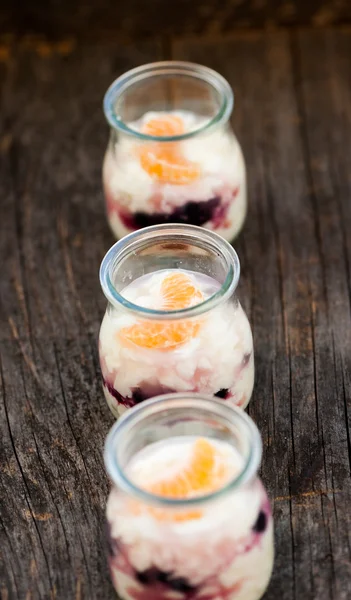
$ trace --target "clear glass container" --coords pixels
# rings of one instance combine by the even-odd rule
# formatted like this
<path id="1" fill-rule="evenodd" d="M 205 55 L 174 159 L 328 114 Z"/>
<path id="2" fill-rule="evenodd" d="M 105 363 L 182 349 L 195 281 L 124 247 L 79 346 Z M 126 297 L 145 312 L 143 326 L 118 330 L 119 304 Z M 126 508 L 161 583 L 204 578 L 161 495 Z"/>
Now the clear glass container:
<path id="1" fill-rule="evenodd" d="M 113 484 L 107 505 L 108 538 L 110 570 L 115 588 L 122 600 L 258 600 L 263 594 L 270 579 L 273 563 L 273 524 L 269 501 L 257 473 L 261 459 L 262 447 L 259 433 L 253 421 L 239 408 L 197 394 L 170 394 L 149 400 L 128 412 L 114 425 L 107 438 L 105 449 L 105 464 Z"/>
<path id="2" fill-rule="evenodd" d="M 236 295 L 240 272 L 239 258 L 231 245 L 215 233 L 195 226 L 175 224 L 149 227 L 126 236 L 110 249 L 103 260 L 100 271 L 100 280 L 108 305 L 100 330 L 99 351 L 105 396 L 112 411 L 116 417 L 126 409 L 146 399 L 163 393 L 187 391 L 199 392 L 219 397 L 225 402 L 245 407 L 250 400 L 254 381 L 254 366 L 253 343 L 250 325 Z"/>
<path id="3" fill-rule="evenodd" d="M 229 122 L 233 107 L 233 93 L 228 83 L 221 75 L 206 67 L 191 63 L 167 61 L 145 65 L 132 70 L 119 77 L 109 88 L 104 99 L 104 112 L 111 129 L 109 142 L 103 165 L 103 180 L 108 220 L 114 234 L 118 238 L 143 227 L 167 223 L 188 223 L 214 230 L 230 242 L 243 226 L 247 208 L 245 165 L 240 147 Z"/>

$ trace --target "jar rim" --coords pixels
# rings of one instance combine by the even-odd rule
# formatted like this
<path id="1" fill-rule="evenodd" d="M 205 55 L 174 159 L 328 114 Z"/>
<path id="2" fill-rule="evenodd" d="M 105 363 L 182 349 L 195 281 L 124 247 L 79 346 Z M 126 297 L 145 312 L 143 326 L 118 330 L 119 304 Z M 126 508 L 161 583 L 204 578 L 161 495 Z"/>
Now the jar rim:
<path id="1" fill-rule="evenodd" d="M 119 489 L 145 503 L 157 506 L 178 508 L 193 506 L 201 506 L 226 495 L 252 480 L 256 475 L 260 465 L 262 456 L 262 440 L 258 428 L 252 419 L 241 408 L 228 405 L 209 396 L 196 393 L 187 393 L 182 392 L 161 395 L 145 401 L 125 412 L 112 427 L 107 436 L 104 449 L 104 460 L 106 469 L 114 485 Z M 236 423 L 245 429 L 250 438 L 249 452 L 239 472 L 220 489 L 202 496 L 184 499 L 163 497 L 149 492 L 135 484 L 125 473 L 118 459 L 116 448 L 121 431 L 128 434 L 134 425 L 141 422 L 147 416 L 165 411 L 170 412 L 172 408 L 185 410 L 198 408 L 201 414 L 207 413 L 210 418 L 221 417 L 227 420 L 228 424 L 232 422 L 234 417 Z M 168 407 L 171 400 L 173 407 Z"/>
<path id="2" fill-rule="evenodd" d="M 240 263 L 238 255 L 232 246 L 217 233 L 194 225 L 174 224 L 161 224 L 140 229 L 127 235 L 113 245 L 108 251 L 102 261 L 100 268 L 100 282 L 104 295 L 111 304 L 117 308 L 122 308 L 147 319 L 156 320 L 183 319 L 200 315 L 212 309 L 230 298 L 235 291 L 240 277 Z M 168 241 L 176 239 L 189 243 L 201 240 L 224 258 L 228 266 L 227 274 L 218 291 L 203 301 L 191 307 L 177 310 L 163 310 L 148 308 L 138 305 L 126 299 L 122 294 L 118 292 L 113 282 L 113 271 L 128 253 L 136 251 L 138 247 L 144 247 L 149 243 L 159 243 L 163 240 Z"/>
<path id="3" fill-rule="evenodd" d="M 225 78 L 214 70 L 199 64 L 182 61 L 161 61 L 143 65 L 130 70 L 118 77 L 109 87 L 104 96 L 103 105 L 105 117 L 112 128 L 143 141 L 172 142 L 188 139 L 208 131 L 227 121 L 232 113 L 234 102 L 233 90 Z M 204 124 L 195 129 L 180 135 L 159 137 L 139 132 L 127 125 L 120 115 L 116 114 L 114 106 L 116 99 L 120 96 L 133 84 L 154 75 L 175 75 L 179 74 L 199 79 L 212 86 L 221 96 L 222 101 L 217 113 Z"/>

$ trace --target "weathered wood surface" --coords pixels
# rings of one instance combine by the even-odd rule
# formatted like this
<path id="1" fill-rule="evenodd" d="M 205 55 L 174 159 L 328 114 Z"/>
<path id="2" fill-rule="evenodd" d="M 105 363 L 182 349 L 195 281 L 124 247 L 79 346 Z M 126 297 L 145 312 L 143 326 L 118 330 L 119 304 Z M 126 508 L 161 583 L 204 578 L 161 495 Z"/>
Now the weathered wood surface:
<path id="1" fill-rule="evenodd" d="M 30 33 L 47 35 L 51 39 L 57 36 L 73 36 L 82 39 L 97 37 L 112 36 L 116 40 L 116 35 L 131 39 L 142 36 L 162 36 L 191 34 L 210 35 L 251 28 L 270 28 L 280 26 L 290 27 L 300 25 L 317 27 L 351 23 L 351 4 L 349 0 L 155 0 L 130 0 L 126 3 L 119 0 L 59 0 L 37 0 L 19 3 L 12 0 L 2 0 L 0 12 L 0 32 L 20 34 Z"/>
<path id="2" fill-rule="evenodd" d="M 114 598 L 105 563 L 103 544 L 104 507 L 108 491 L 101 454 L 104 438 L 113 421 L 100 391 L 96 336 L 105 305 L 98 283 L 98 264 L 113 240 L 105 220 L 101 188 L 101 162 L 108 135 L 100 107 L 104 91 L 114 77 L 133 65 L 165 57 L 164 45 L 156 41 L 127 47 L 112 43 L 76 45 L 57 43 L 44 47 L 26 41 L 14 48 L 11 44 L 2 47 L 0 70 L 1 103 L 0 118 L 1 281 L 0 588 L 1 599 L 101 599 Z M 236 101 L 233 122 L 248 162 L 250 213 L 244 230 L 236 244 L 244 268 L 239 292 L 254 329 L 257 375 L 250 413 L 259 425 L 264 441 L 262 476 L 273 502 L 276 527 L 276 566 L 266 600 L 346 600 L 351 597 L 350 456 L 351 327 L 350 318 L 351 244 L 351 168 L 351 34 L 335 30 L 299 33 L 249 33 L 224 42 L 190 41 L 167 44 L 172 57 L 205 63 L 223 72 L 235 89 Z"/>

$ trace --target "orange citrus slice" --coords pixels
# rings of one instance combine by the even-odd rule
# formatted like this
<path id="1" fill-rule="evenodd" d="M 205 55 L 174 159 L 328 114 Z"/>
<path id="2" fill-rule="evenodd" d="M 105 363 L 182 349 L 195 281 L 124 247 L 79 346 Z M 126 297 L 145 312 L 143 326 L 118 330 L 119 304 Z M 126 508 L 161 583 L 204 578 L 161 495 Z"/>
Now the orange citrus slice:
<path id="1" fill-rule="evenodd" d="M 198 439 L 195 443 L 193 451 L 193 455 L 189 466 L 187 467 L 173 478 L 158 482 L 151 487 L 149 491 L 160 496 L 175 498 L 187 498 L 197 492 L 207 490 L 212 483 L 215 460 L 215 448 L 206 439 Z"/>
<path id="2" fill-rule="evenodd" d="M 200 175 L 200 169 L 198 165 L 189 161 L 182 156 L 176 142 L 145 144 L 140 151 L 140 162 L 142 167 L 152 178 L 165 183 L 180 185 L 189 183 L 197 179 Z M 182 118 L 176 115 L 165 115 L 155 118 L 153 118 L 146 122 L 142 129 L 143 133 L 157 137 L 164 137 L 181 135 L 185 133 L 185 127 Z"/>
<path id="3" fill-rule="evenodd" d="M 193 322 L 178 321 L 176 322 L 141 322 L 121 330 L 121 336 L 127 340 L 143 348 L 167 350 L 172 349 L 179 345 L 189 341 L 196 336 L 201 324 Z"/>
<path id="4" fill-rule="evenodd" d="M 195 442 L 190 465 L 184 469 L 174 477 L 160 481 L 147 488 L 148 491 L 159 496 L 177 499 L 184 499 L 195 496 L 212 492 L 220 488 L 225 482 L 228 476 L 228 472 L 224 463 L 217 463 L 218 451 L 208 440 L 200 438 Z M 171 512 L 160 509 L 152 508 L 150 510 L 154 517 L 160 520 L 182 521 L 201 518 L 202 514 L 201 510 L 194 510 L 187 512 Z"/>
<path id="5" fill-rule="evenodd" d="M 183 120 L 180 116 L 168 114 L 158 117 L 149 119 L 145 124 L 142 129 L 142 133 L 153 136 L 158 137 L 165 137 L 181 135 L 185 133 L 185 129 Z"/>
<path id="6" fill-rule="evenodd" d="M 203 296 L 200 290 L 196 288 L 189 276 L 181 272 L 171 273 L 164 278 L 161 287 L 161 292 L 163 299 L 163 304 L 162 308 L 166 310 L 177 310 L 189 307 L 199 303 L 203 300 Z"/>
<path id="7" fill-rule="evenodd" d="M 190 183 L 198 179 L 201 173 L 200 169 L 198 165 L 189 161 L 182 156 L 177 150 L 172 147 L 165 148 L 158 146 L 153 147 L 149 146 L 142 149 L 140 156 L 140 162 L 143 169 L 153 178 L 161 182 L 177 185 L 182 185 Z"/>
<path id="8" fill-rule="evenodd" d="M 181 344 L 188 342 L 198 334 L 200 327 L 200 322 L 192 320 L 183 320 L 181 321 L 166 321 L 162 322 L 152 321 L 143 321 L 122 329 L 119 334 L 126 340 L 140 347 L 152 349 L 170 350 Z M 184 273 L 176 272 L 166 276 L 162 282 L 161 287 L 162 309 L 167 310 L 180 310 L 197 304 L 203 300 L 203 296 L 200 290 L 196 288 L 189 276 Z"/>

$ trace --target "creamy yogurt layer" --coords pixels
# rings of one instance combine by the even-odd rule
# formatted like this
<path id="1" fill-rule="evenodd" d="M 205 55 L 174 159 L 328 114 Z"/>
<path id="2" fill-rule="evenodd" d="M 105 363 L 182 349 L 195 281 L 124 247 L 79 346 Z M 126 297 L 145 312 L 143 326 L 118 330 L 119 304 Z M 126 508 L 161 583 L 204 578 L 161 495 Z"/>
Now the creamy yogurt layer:
<path id="1" fill-rule="evenodd" d="M 161 509 L 132 500 L 114 489 L 110 496 L 107 508 L 110 542 L 110 567 L 116 589 L 124 600 L 233 600 L 258 600 L 264 592 L 271 574 L 273 559 L 273 529 L 270 506 L 261 482 L 256 479 L 207 503 L 179 509 L 165 507 Z M 212 491 L 217 491 L 241 472 L 243 467 L 242 457 L 229 443 L 208 438 L 185 437 L 171 438 L 153 444 L 136 454 L 127 468 L 126 474 L 135 485 L 152 493 L 162 490 L 162 496 L 196 498 Z"/>
<path id="2" fill-rule="evenodd" d="M 150 397 L 172 391 L 194 391 L 216 396 L 230 403 L 245 407 L 250 400 L 254 381 L 254 363 L 252 334 L 247 318 L 238 301 L 233 299 L 219 305 L 198 317 L 165 321 L 157 321 L 140 317 L 123 310 L 109 307 L 102 322 L 99 341 L 100 360 L 106 399 L 112 411 L 117 416 L 126 409 Z M 189 283 L 183 288 L 195 294 L 194 299 L 204 301 L 214 295 L 221 286 L 215 279 L 203 274 L 178 270 L 162 270 L 137 278 L 122 290 L 121 294 L 128 301 L 145 308 L 161 309 L 165 282 L 170 282 L 171 299 L 178 297 L 182 302 L 182 278 Z"/>
<path id="3" fill-rule="evenodd" d="M 139 141 L 135 137 L 121 136 L 116 143 L 110 145 L 106 154 L 103 169 L 103 178 L 109 222 L 117 238 L 134 230 L 147 226 L 162 223 L 188 223 L 205 227 L 216 231 L 226 239 L 231 240 L 241 229 L 247 210 L 245 165 L 240 147 L 234 135 L 225 126 L 210 132 L 170 144 L 163 142 L 158 144 Z M 138 121 L 129 124 L 136 132 L 143 131 L 146 125 L 169 117 L 181 120 L 185 132 L 196 130 L 203 124 L 204 118 L 194 113 L 183 111 L 147 113 Z M 149 158 L 143 162 L 143 152 Z"/>

